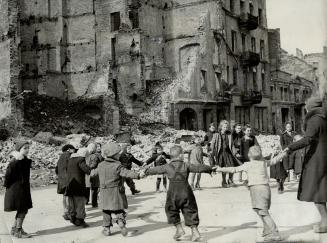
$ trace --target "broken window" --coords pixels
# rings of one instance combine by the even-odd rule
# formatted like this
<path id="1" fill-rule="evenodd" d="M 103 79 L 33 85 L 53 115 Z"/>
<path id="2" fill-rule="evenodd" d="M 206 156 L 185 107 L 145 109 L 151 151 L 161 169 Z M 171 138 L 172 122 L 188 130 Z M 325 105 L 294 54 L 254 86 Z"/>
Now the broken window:
<path id="1" fill-rule="evenodd" d="M 246 35 L 244 34 L 242 34 L 242 51 L 245 52 L 246 50 Z"/>
<path id="2" fill-rule="evenodd" d="M 115 31 L 119 30 L 121 22 L 120 16 L 120 12 L 113 12 L 115 13 L 111 13 L 110 16 L 111 20 L 110 18 L 111 24 L 111 31 Z"/>
<path id="3" fill-rule="evenodd" d="M 238 69 L 239 68 L 235 67 L 233 69 L 233 85 L 237 85 L 238 83 Z"/>
<path id="4" fill-rule="evenodd" d="M 253 36 L 251 39 L 251 50 L 252 52 L 256 52 L 256 40 Z"/>
<path id="5" fill-rule="evenodd" d="M 230 0 L 230 10 L 233 14 L 235 10 L 234 0 Z"/>
<path id="6" fill-rule="evenodd" d="M 207 81 L 206 72 L 205 70 L 201 70 L 201 92 L 207 92 Z"/>
<path id="7" fill-rule="evenodd" d="M 131 10 L 129 13 L 129 17 L 131 21 L 132 25 L 132 28 L 135 29 L 135 28 L 139 28 L 139 17 L 138 10 Z"/>
<path id="8" fill-rule="evenodd" d="M 237 48 L 237 35 L 236 31 L 232 30 L 231 32 L 232 42 L 232 51 L 235 52 Z"/>
<path id="9" fill-rule="evenodd" d="M 265 58 L 265 44 L 264 40 L 260 40 L 260 56 L 261 60 L 264 60 Z"/>
<path id="10" fill-rule="evenodd" d="M 260 7 L 258 10 L 258 17 L 259 25 L 263 25 L 264 24 L 263 21 L 263 11 Z"/>

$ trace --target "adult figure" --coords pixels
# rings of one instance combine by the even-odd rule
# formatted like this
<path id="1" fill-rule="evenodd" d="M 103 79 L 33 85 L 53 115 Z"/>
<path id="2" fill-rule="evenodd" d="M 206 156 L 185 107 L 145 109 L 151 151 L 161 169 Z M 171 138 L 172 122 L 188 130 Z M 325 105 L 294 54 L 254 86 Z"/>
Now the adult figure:
<path id="1" fill-rule="evenodd" d="M 212 157 L 211 165 L 217 165 L 220 167 L 234 167 L 242 164 L 236 157 L 233 153 L 232 136 L 231 132 L 229 130 L 229 124 L 227 120 L 222 120 L 219 125 L 218 132 L 214 134 L 212 139 L 210 148 Z M 235 186 L 233 179 L 233 174 L 229 174 L 228 180 L 226 182 L 226 173 L 222 173 L 222 187 Z"/>
<path id="2" fill-rule="evenodd" d="M 287 146 L 286 151 L 292 152 L 306 147 L 306 151 L 301 175 L 299 184 L 297 197 L 299 201 L 313 202 L 317 208 L 321 216 L 321 222 L 313 227 L 316 233 L 327 233 L 327 211 L 326 207 L 327 197 L 327 113 L 322 106 L 322 100 L 316 97 L 312 97 L 306 103 L 306 109 L 308 113 L 305 118 L 304 125 L 305 134 L 302 139 Z"/>
<path id="3" fill-rule="evenodd" d="M 289 175 L 288 176 L 289 164 L 289 156 L 287 156 L 283 159 L 283 163 L 278 163 L 275 165 L 270 167 L 270 177 L 276 179 L 278 184 L 278 193 L 283 193 L 284 191 L 284 183 L 286 179 Z M 280 144 L 283 150 L 284 149 L 288 146 L 288 145 L 292 143 L 294 135 L 292 131 L 292 124 L 289 122 L 285 124 L 285 131 L 281 134 L 280 139 Z"/>
<path id="4" fill-rule="evenodd" d="M 242 125 L 239 123 L 235 123 L 235 124 L 232 131 L 233 149 L 233 153 L 240 161 L 241 159 L 241 141 L 244 135 L 244 133 L 242 130 Z M 240 172 L 239 175 L 239 181 L 242 182 L 242 172 Z"/>

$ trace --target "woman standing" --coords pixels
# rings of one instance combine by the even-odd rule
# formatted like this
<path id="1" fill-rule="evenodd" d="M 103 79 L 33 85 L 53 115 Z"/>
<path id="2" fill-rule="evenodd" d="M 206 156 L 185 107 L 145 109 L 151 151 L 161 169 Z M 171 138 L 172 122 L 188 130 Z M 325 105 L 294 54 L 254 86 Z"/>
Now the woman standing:
<path id="1" fill-rule="evenodd" d="M 298 190 L 298 201 L 314 202 L 321 216 L 321 222 L 313 227 L 316 233 L 327 233 L 327 210 L 326 206 L 327 198 L 327 123 L 327 113 L 322 106 L 322 100 L 314 97 L 309 99 L 306 103 L 306 109 L 308 112 L 305 118 L 304 127 L 305 133 L 303 138 L 298 141 L 291 144 L 285 149 L 291 152 L 307 147 L 306 151 L 301 175 Z"/>
<path id="2" fill-rule="evenodd" d="M 210 147 L 211 145 L 211 152 L 213 160 L 212 163 L 221 167 L 234 167 L 242 164 L 233 154 L 232 135 L 229 131 L 229 124 L 227 120 L 222 120 L 219 125 L 219 131 L 213 135 L 212 141 Z M 228 180 L 226 182 L 226 173 L 222 173 L 222 187 L 235 186 L 233 179 L 233 175 L 229 174 Z"/>
<path id="3" fill-rule="evenodd" d="M 30 188 L 30 169 L 33 161 L 27 158 L 29 151 L 29 143 L 26 141 L 18 141 L 15 145 L 15 150 L 12 155 L 14 155 L 10 162 L 8 166 L 6 171 L 4 185 L 6 189 L 4 201 L 4 211 L 8 212 L 15 211 L 17 212 L 15 218 L 14 224 L 11 230 L 11 235 L 12 235 L 18 238 L 30 238 L 31 236 L 23 230 L 22 226 L 25 218 L 28 212 L 28 210 L 32 208 L 32 202 Z"/>
<path id="4" fill-rule="evenodd" d="M 288 176 L 289 164 L 289 156 L 288 156 L 283 159 L 283 163 L 278 163 L 275 165 L 270 167 L 270 177 L 276 179 L 278 184 L 278 193 L 283 193 L 284 191 L 284 183 L 286 179 L 289 175 Z M 285 131 L 280 137 L 280 141 L 282 149 L 285 149 L 288 145 L 292 143 L 294 135 L 292 131 L 292 124 L 288 122 L 285 126 Z"/>

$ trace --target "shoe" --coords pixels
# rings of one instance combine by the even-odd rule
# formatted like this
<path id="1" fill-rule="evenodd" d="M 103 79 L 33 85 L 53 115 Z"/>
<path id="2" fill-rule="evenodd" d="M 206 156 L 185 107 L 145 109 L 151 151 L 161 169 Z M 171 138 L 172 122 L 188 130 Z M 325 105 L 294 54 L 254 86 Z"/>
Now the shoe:
<path id="1" fill-rule="evenodd" d="M 63 215 L 64 220 L 68 220 L 66 221 L 70 220 L 70 216 L 66 214 Z"/>
<path id="2" fill-rule="evenodd" d="M 77 217 L 71 216 L 69 220 L 70 220 L 71 223 L 75 225 L 76 218 Z"/>
<path id="3" fill-rule="evenodd" d="M 17 229 L 14 235 L 16 238 L 23 238 L 21 239 L 31 238 L 32 236 L 24 231 L 22 228 L 18 228 L 20 229 Z"/>
<path id="4" fill-rule="evenodd" d="M 226 182 L 223 182 L 222 184 L 222 188 L 228 188 L 228 186 Z"/>
<path id="5" fill-rule="evenodd" d="M 92 204 L 92 208 L 98 208 L 98 204 L 94 204 L 93 206 Z"/>
<path id="6" fill-rule="evenodd" d="M 265 237 L 270 234 L 271 234 L 271 231 L 266 231 L 268 230 L 263 229 L 261 236 L 264 237 Z"/>
<path id="7" fill-rule="evenodd" d="M 282 241 L 282 239 L 278 232 L 273 232 L 275 233 L 268 234 L 268 235 L 264 237 L 264 242 L 269 242 L 278 241 Z"/>
<path id="8" fill-rule="evenodd" d="M 322 226 L 319 224 L 315 225 L 313 227 L 315 233 L 327 233 L 327 226 Z"/>
<path id="9" fill-rule="evenodd" d="M 80 226 L 84 228 L 89 227 L 89 225 L 83 220 L 85 219 L 78 219 L 78 217 L 75 221 L 75 225 L 78 226 Z"/>
<path id="10" fill-rule="evenodd" d="M 160 190 L 156 190 L 156 193 L 160 193 L 161 191 Z"/>
<path id="11" fill-rule="evenodd" d="M 185 235 L 185 232 L 181 224 L 177 224 L 176 226 L 175 224 L 176 230 L 176 232 L 174 236 L 173 235 L 173 239 L 177 241 L 184 235 Z"/>
<path id="12" fill-rule="evenodd" d="M 199 232 L 197 227 L 192 227 L 191 230 L 192 230 L 192 234 L 191 241 L 194 242 L 199 242 L 201 240 L 201 236 Z"/>
<path id="13" fill-rule="evenodd" d="M 167 192 L 167 188 L 165 187 L 163 191 L 166 192 Z"/>
<path id="14" fill-rule="evenodd" d="M 110 236 L 111 234 L 111 232 L 110 227 L 103 227 L 102 235 L 103 234 L 105 236 Z"/>
<path id="15" fill-rule="evenodd" d="M 135 190 L 132 191 L 132 195 L 134 195 L 140 193 L 141 191 L 135 189 Z"/>
<path id="16" fill-rule="evenodd" d="M 244 180 L 243 183 L 244 186 L 247 186 L 248 184 L 248 180 Z"/>
<path id="17" fill-rule="evenodd" d="M 128 232 L 128 231 L 125 224 L 122 220 L 118 220 L 118 222 L 117 223 L 121 230 L 121 234 L 125 237 L 127 236 Z"/>
<path id="18" fill-rule="evenodd" d="M 15 235 L 16 231 L 17 230 L 15 226 L 14 225 L 11 229 L 10 233 L 13 237 Z"/>
<path id="19" fill-rule="evenodd" d="M 196 185 L 195 188 L 197 190 L 201 190 L 203 189 L 199 186 L 201 185 Z"/>

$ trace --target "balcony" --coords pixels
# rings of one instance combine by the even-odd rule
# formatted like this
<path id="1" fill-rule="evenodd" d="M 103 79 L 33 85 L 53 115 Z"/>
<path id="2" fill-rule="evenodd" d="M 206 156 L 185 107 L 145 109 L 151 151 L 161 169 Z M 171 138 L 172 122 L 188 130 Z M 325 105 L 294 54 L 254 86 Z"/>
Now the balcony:
<path id="1" fill-rule="evenodd" d="M 242 30 L 250 31 L 253 30 L 257 29 L 259 25 L 259 21 L 258 17 L 251 15 L 253 14 L 246 13 L 242 13 L 239 18 L 239 25 Z"/>
<path id="2" fill-rule="evenodd" d="M 260 62 L 260 55 L 254 52 L 248 51 L 247 52 L 243 52 L 241 56 L 241 62 L 243 67 L 250 67 L 257 66 Z"/>
<path id="3" fill-rule="evenodd" d="M 260 91 L 247 91 L 242 93 L 242 101 L 243 105 L 247 105 L 260 104 L 262 101 L 262 92 Z"/>
<path id="4" fill-rule="evenodd" d="M 215 94 L 215 99 L 218 103 L 223 104 L 227 104 L 231 103 L 232 99 L 232 95 L 230 93 L 226 92 L 220 92 Z"/>

